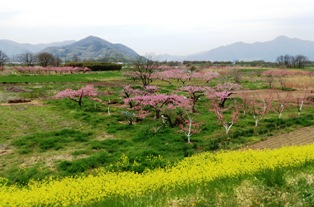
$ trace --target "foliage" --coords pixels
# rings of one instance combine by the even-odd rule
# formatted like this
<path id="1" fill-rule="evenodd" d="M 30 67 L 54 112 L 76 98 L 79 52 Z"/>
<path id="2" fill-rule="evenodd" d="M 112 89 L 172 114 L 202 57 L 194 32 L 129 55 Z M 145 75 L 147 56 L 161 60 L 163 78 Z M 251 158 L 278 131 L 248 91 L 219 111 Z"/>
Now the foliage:
<path id="1" fill-rule="evenodd" d="M 38 64 L 43 67 L 47 67 L 49 65 L 53 65 L 58 66 L 60 62 L 60 59 L 57 57 L 55 57 L 51 54 L 47 52 L 40 52 L 37 56 Z"/>

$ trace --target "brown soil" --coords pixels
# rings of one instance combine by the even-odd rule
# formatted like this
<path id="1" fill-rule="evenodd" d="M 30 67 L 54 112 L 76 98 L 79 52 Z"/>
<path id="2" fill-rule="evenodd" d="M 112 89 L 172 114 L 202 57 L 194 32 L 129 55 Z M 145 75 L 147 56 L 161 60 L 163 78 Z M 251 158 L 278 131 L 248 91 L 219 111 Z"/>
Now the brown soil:
<path id="1" fill-rule="evenodd" d="M 284 146 L 301 145 L 305 145 L 314 143 L 314 126 L 309 126 L 311 127 L 305 127 L 288 133 L 270 137 L 267 140 L 263 141 L 247 146 L 248 148 L 253 149 L 263 149 L 267 148 L 270 149 L 279 148 Z"/>
<path id="2" fill-rule="evenodd" d="M 27 102 L 16 102 L 12 103 L 14 102 L 8 103 L 0 103 L 0 106 L 6 106 L 21 105 L 42 105 L 42 103 L 40 101 L 36 100 L 31 100 Z"/>
<path id="3" fill-rule="evenodd" d="M 307 90 L 302 90 L 290 91 L 286 91 L 275 89 L 261 89 L 259 90 L 249 90 L 237 91 L 230 97 L 241 97 L 241 93 L 246 93 L 249 97 L 264 98 L 269 97 L 270 94 L 272 94 L 272 96 L 276 101 L 278 95 L 281 97 L 285 97 L 288 93 L 294 98 L 303 98 L 306 92 L 310 92 Z M 309 96 L 311 93 L 306 94 Z"/>

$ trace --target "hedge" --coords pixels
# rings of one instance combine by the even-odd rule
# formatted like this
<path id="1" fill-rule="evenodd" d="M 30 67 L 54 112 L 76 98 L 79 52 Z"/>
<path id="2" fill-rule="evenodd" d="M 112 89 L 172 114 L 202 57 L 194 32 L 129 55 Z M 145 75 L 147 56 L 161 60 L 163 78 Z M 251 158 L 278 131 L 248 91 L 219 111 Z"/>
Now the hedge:
<path id="1" fill-rule="evenodd" d="M 64 66 L 81 67 L 85 67 L 89 68 L 93 71 L 104 71 L 117 70 L 121 70 L 122 66 L 121 64 L 112 63 L 106 62 L 71 62 L 64 64 Z"/>

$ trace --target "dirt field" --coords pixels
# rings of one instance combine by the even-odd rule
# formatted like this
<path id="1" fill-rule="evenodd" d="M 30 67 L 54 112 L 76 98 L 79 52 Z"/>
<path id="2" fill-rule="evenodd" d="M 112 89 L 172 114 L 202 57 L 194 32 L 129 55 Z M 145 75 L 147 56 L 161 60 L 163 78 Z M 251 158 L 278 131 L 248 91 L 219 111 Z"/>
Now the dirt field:
<path id="1" fill-rule="evenodd" d="M 309 126 L 311 127 L 305 127 L 289 133 L 283 134 L 277 136 L 269 137 L 267 140 L 256 143 L 248 146 L 248 148 L 255 149 L 263 149 L 268 148 L 270 149 L 279 148 L 283 146 L 300 145 L 304 145 L 314 143 L 314 126 Z"/>
<path id="2" fill-rule="evenodd" d="M 302 98 L 306 95 L 307 96 L 311 95 L 310 90 L 304 90 L 290 91 L 286 91 L 275 89 L 263 89 L 259 90 L 249 90 L 235 91 L 235 93 L 230 97 L 241 97 L 241 93 L 245 93 L 248 94 L 248 97 L 263 98 L 267 98 L 271 93 L 274 100 L 277 100 L 278 96 L 283 97 L 287 96 L 287 94 L 289 94 L 294 98 Z"/>

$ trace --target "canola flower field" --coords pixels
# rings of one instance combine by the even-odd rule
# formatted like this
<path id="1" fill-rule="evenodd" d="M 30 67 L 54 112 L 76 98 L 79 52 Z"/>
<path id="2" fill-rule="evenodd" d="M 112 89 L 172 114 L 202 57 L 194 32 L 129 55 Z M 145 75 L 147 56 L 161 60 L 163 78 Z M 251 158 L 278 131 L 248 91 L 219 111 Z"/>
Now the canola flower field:
<path id="1" fill-rule="evenodd" d="M 198 185 L 204 185 L 216 179 L 237 177 L 248 174 L 254 174 L 266 169 L 272 169 L 297 166 L 314 160 L 314 144 L 310 145 L 285 147 L 279 149 L 271 150 L 267 149 L 263 150 L 223 151 L 212 153 L 202 153 L 185 159 L 181 161 L 174 166 L 163 169 L 159 169 L 150 171 L 140 174 L 129 172 L 122 172 L 118 173 L 105 171 L 100 169 L 89 175 L 83 175 L 58 179 L 47 178 L 45 181 L 32 181 L 26 186 L 10 186 L 6 185 L 5 180 L 0 178 L 0 206 L 72 206 L 88 204 L 114 198 L 139 198 L 156 193 L 165 193 L 170 190 L 178 189 Z"/>

